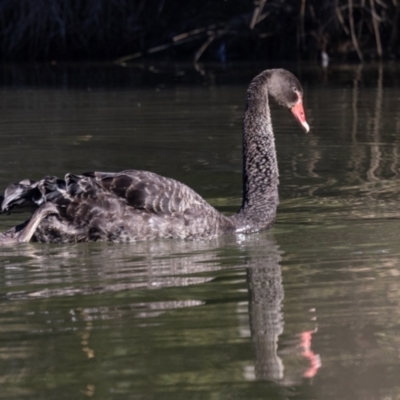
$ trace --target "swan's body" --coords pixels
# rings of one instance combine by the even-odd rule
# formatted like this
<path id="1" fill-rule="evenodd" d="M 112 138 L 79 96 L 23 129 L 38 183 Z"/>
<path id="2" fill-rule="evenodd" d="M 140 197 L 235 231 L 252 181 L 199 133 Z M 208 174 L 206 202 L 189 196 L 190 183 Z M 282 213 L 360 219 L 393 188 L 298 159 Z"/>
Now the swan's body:
<path id="1" fill-rule="evenodd" d="M 194 191 L 182 183 L 150 172 L 131 170 L 115 173 L 94 172 L 81 175 L 67 174 L 64 181 L 50 175 L 37 182 L 26 179 L 8 186 L 4 195 L 1 208 L 3 212 L 9 212 L 15 208 L 34 207 L 35 211 L 31 219 L 25 223 L 0 234 L 0 244 L 24 242 L 32 240 L 43 242 L 110 241 L 124 242 L 162 238 L 175 238 L 186 239 L 209 238 L 228 233 L 246 233 L 268 228 L 274 223 L 278 201 L 278 169 L 268 99 L 268 94 L 281 105 L 289 108 L 303 126 L 308 131 L 302 104 L 302 89 L 300 83 L 290 72 L 283 70 L 267 70 L 253 79 L 247 92 L 247 101 L 244 119 L 243 150 L 243 202 L 238 214 L 228 217 L 219 212 Z"/>

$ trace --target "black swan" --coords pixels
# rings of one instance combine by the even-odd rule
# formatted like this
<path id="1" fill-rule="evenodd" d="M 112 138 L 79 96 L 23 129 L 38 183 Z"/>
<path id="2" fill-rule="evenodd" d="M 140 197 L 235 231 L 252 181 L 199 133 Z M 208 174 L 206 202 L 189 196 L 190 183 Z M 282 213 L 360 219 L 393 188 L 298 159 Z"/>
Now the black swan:
<path id="1" fill-rule="evenodd" d="M 247 92 L 243 131 L 243 195 L 242 206 L 236 215 L 230 216 L 223 215 L 187 186 L 177 181 L 147 171 L 129 170 L 117 173 L 92 172 L 79 175 L 67 174 L 64 180 L 48 175 L 38 182 L 27 179 L 8 185 L 2 199 L 1 211 L 8 214 L 15 208 L 34 208 L 34 213 L 28 221 L 0 234 L 0 244 L 9 244 L 33 241 L 42 242 L 66 242 L 103 241 L 130 242 L 160 238 L 198 239 L 209 238 L 228 233 L 249 233 L 269 228 L 274 223 L 278 201 L 278 170 L 273 132 L 271 122 L 268 95 L 279 104 L 289 109 L 308 133 L 309 127 L 306 121 L 302 102 L 303 92 L 300 82 L 293 74 L 283 69 L 270 69 L 261 73 L 252 80 Z"/>

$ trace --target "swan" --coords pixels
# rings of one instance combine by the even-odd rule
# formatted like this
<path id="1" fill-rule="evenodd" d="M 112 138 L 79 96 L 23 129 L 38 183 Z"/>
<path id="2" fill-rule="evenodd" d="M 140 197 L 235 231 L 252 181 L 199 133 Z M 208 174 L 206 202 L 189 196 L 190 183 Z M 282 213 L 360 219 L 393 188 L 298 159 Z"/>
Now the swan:
<path id="1" fill-rule="evenodd" d="M 243 127 L 243 194 L 242 205 L 236 215 L 227 216 L 219 212 L 188 186 L 173 179 L 164 177 L 152 172 L 137 170 L 128 170 L 117 173 L 93 172 L 78 175 L 67 173 L 64 180 L 50 175 L 38 181 L 27 179 L 8 185 L 1 200 L 1 212 L 10 213 L 16 208 L 33 208 L 34 212 L 29 220 L 0 234 L 0 244 L 12 244 L 32 241 L 56 243 L 98 241 L 131 242 L 161 238 L 198 239 L 212 238 L 224 234 L 246 234 L 269 228 L 274 223 L 278 201 L 278 169 L 273 131 L 270 116 L 269 97 L 292 112 L 305 131 L 309 131 L 303 107 L 303 89 L 297 78 L 289 71 L 282 69 L 270 69 L 262 72 L 252 80 L 247 91 Z"/>

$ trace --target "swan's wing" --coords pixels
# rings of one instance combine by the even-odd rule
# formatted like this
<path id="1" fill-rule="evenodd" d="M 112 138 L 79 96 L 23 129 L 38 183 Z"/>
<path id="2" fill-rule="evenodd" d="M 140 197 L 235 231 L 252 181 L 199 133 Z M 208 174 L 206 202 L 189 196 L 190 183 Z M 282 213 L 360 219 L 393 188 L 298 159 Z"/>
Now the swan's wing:
<path id="1" fill-rule="evenodd" d="M 1 200 L 1 212 L 10 212 L 14 208 L 34 208 L 40 205 L 42 196 L 38 188 L 38 182 L 29 179 L 25 179 L 19 182 L 14 182 L 8 185 Z"/>
<path id="2" fill-rule="evenodd" d="M 15 182 L 8 185 L 1 200 L 1 212 L 10 212 L 16 209 L 24 211 L 27 209 L 31 211 L 45 202 L 52 202 L 58 205 L 62 205 L 65 201 L 70 200 L 66 196 L 66 183 L 65 181 L 54 176 L 47 176 L 39 181 L 34 181 L 29 179 L 25 179 L 19 182 Z"/>
<path id="3" fill-rule="evenodd" d="M 95 179 L 97 184 L 105 191 L 124 200 L 130 207 L 159 214 L 172 214 L 176 212 L 182 213 L 189 209 L 204 208 L 212 208 L 203 198 L 187 186 L 177 181 L 148 171 L 129 170 L 118 173 L 112 173 L 94 172 L 91 176 Z"/>
<path id="4" fill-rule="evenodd" d="M 97 198 L 101 203 L 100 199 L 110 195 L 121 200 L 134 209 L 146 211 L 158 214 L 164 214 L 168 215 L 178 212 L 183 213 L 189 209 L 196 210 L 208 208 L 213 208 L 194 191 L 180 182 L 146 171 L 129 170 L 117 173 L 92 172 L 81 175 L 67 174 L 64 181 L 54 176 L 47 176 L 38 182 L 26 179 L 18 183 L 12 183 L 6 188 L 1 206 L 1 212 L 10 212 L 16 209 L 36 208 L 45 202 L 51 202 L 65 209 L 72 201 L 76 205 L 81 202 L 85 203 L 85 199 L 90 199 L 90 204 L 96 203 Z"/>

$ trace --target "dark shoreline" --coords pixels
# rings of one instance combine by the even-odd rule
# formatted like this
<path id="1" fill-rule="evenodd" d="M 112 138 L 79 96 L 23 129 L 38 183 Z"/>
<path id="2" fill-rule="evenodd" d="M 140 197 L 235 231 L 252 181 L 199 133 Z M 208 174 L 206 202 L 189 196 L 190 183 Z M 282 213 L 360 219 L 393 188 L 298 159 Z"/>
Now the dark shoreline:
<path id="1" fill-rule="evenodd" d="M 218 63 L 201 63 L 201 74 L 191 63 L 155 62 L 133 63 L 123 67 L 114 63 L 99 62 L 83 63 L 76 62 L 51 64 L 47 63 L 14 63 L 0 64 L 0 88 L 30 88 L 41 87 L 92 90 L 114 88 L 154 87 L 159 90 L 173 86 L 198 85 L 242 85 L 246 86 L 253 76 L 267 68 L 285 68 L 291 71 L 303 81 L 306 86 L 308 82 L 317 82 L 322 85 L 329 85 L 331 81 L 340 82 L 344 85 L 353 85 L 355 79 L 365 86 L 375 85 L 379 70 L 384 67 L 383 86 L 400 85 L 400 63 L 393 61 L 388 62 L 350 63 L 332 64 L 327 68 L 323 68 L 317 63 L 265 62 L 247 62 L 222 64 Z"/>
<path id="2" fill-rule="evenodd" d="M 324 53 L 335 62 L 352 61 L 365 61 L 377 59 L 396 59 L 400 57 L 400 2 L 389 0 L 358 1 L 354 0 L 285 0 L 231 1 L 213 0 L 198 1 L 172 0 L 89 0 L 85 1 L 67 0 L 0 0 L 0 61 L 7 62 L 42 61 L 113 61 L 118 60 L 122 63 L 141 60 L 190 61 L 217 61 L 221 63 L 238 60 L 309 60 L 318 61 Z"/>

